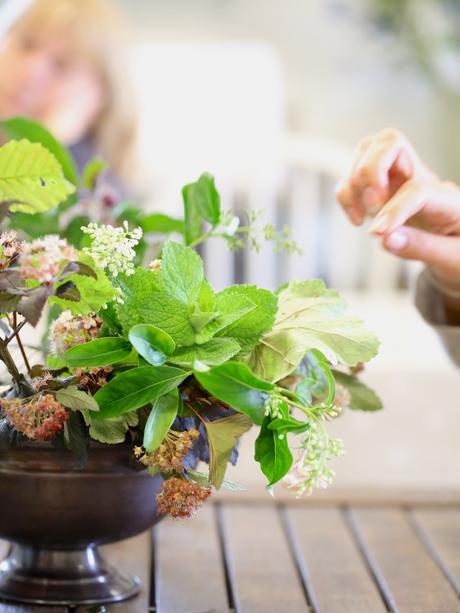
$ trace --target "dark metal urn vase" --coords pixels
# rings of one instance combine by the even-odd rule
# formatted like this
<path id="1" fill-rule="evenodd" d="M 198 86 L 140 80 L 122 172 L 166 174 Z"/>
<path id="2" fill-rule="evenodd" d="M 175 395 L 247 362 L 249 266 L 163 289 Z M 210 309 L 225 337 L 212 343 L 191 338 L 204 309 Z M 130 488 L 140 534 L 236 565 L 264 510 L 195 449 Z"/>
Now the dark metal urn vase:
<path id="1" fill-rule="evenodd" d="M 12 542 L 8 557 L 0 563 L 0 598 L 23 603 L 68 605 L 95 604 L 121 601 L 136 595 L 139 590 L 139 580 L 134 577 L 124 576 L 105 562 L 98 551 L 98 545 L 117 541 L 142 533 L 162 518 L 156 510 L 156 495 L 160 490 L 162 477 L 152 477 L 145 471 L 137 472 L 129 464 L 130 449 L 125 445 L 96 445 L 90 448 L 88 464 L 82 470 L 77 469 L 71 453 L 57 450 L 47 444 L 29 444 L 0 451 L 0 538 Z"/>

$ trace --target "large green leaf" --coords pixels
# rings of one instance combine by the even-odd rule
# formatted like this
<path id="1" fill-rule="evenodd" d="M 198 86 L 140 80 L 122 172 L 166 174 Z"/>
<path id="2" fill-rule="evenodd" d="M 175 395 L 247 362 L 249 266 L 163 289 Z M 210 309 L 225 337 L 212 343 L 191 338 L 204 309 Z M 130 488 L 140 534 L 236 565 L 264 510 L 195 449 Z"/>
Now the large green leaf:
<path id="1" fill-rule="evenodd" d="M 78 173 L 76 165 L 69 151 L 57 141 L 55 137 L 41 124 L 27 118 L 21 117 L 14 117 L 0 122 L 0 126 L 6 134 L 10 140 L 18 140 L 25 139 L 33 143 L 40 143 L 44 147 L 55 157 L 62 169 L 65 178 L 76 186 L 78 179 Z"/>
<path id="2" fill-rule="evenodd" d="M 108 417 L 115 417 L 153 402 L 160 397 L 176 388 L 189 374 L 181 369 L 168 366 L 143 366 L 120 373 L 97 392 L 95 398 L 101 410 L 93 417 L 97 419 L 104 419 Z"/>
<path id="3" fill-rule="evenodd" d="M 171 355 L 174 351 L 176 345 L 171 336 L 162 330 L 150 324 L 138 324 L 130 329 L 128 337 L 131 343 L 138 353 L 149 363 L 155 366 L 162 365 L 165 361 L 167 356 Z"/>
<path id="4" fill-rule="evenodd" d="M 292 466 L 293 458 L 288 443 L 286 435 L 278 433 L 278 431 L 269 428 L 272 421 L 271 417 L 267 416 L 264 420 L 258 437 L 255 443 L 255 460 L 260 463 L 262 471 L 268 480 L 268 485 L 272 486 L 285 476 Z M 283 418 L 288 420 L 288 414 L 287 407 L 284 407 Z"/>
<path id="5" fill-rule="evenodd" d="M 264 420 L 266 394 L 273 389 L 273 385 L 256 377 L 245 363 L 231 361 L 214 368 L 207 372 L 195 372 L 195 376 L 199 383 L 214 396 L 234 409 L 249 416 L 253 422 L 260 425 Z"/>
<path id="6" fill-rule="evenodd" d="M 205 344 L 179 348 L 173 355 L 168 358 L 168 362 L 173 363 L 185 368 L 201 370 L 217 366 L 226 362 L 236 355 L 240 350 L 240 346 L 234 339 L 220 338 L 213 338 Z"/>
<path id="7" fill-rule="evenodd" d="M 366 385 L 355 376 L 344 373 L 334 370 L 333 375 L 337 383 L 342 385 L 350 392 L 350 399 L 349 408 L 354 410 L 371 411 L 381 410 L 383 407 L 382 402 L 375 392 Z"/>
<path id="8" fill-rule="evenodd" d="M 210 465 L 209 480 L 216 488 L 220 487 L 224 478 L 227 464 L 239 437 L 252 427 L 252 422 L 244 415 L 239 414 L 213 421 L 208 421 L 204 423 L 207 433 L 208 442 L 210 451 Z"/>
<path id="9" fill-rule="evenodd" d="M 199 255 L 191 248 L 176 242 L 170 240 L 165 243 L 162 252 L 162 265 L 161 274 L 163 285 L 169 295 L 186 305 L 194 305 L 199 299 L 204 281 L 204 271 L 203 262 Z"/>
<path id="10" fill-rule="evenodd" d="M 301 283 L 292 283 L 280 292 L 277 317 L 272 330 L 265 334 L 251 355 L 249 363 L 254 372 L 267 380 L 278 381 L 292 372 L 310 349 L 319 349 L 332 364 L 341 363 L 352 366 L 369 360 L 376 355 L 379 344 L 378 339 L 364 327 L 362 321 L 345 315 L 346 306 L 337 292 L 327 289 L 322 281 L 314 280 Z"/>
<path id="11" fill-rule="evenodd" d="M 272 292 L 252 286 L 230 286 L 218 294 L 216 298 L 216 309 L 221 313 L 232 313 L 253 303 L 254 307 L 241 317 L 219 331 L 218 335 L 236 339 L 242 347 L 242 354 L 246 355 L 253 349 L 263 334 L 271 330 L 274 323 L 277 311 L 277 298 Z"/>
<path id="12" fill-rule="evenodd" d="M 11 141 L 0 148 L 0 202 L 11 202 L 10 210 L 33 214 L 46 211 L 55 207 L 69 195 L 75 191 L 75 187 L 65 179 L 61 168 L 55 157 L 39 143 L 32 143 L 26 140 Z"/>
<path id="13" fill-rule="evenodd" d="M 179 406 L 179 394 L 177 388 L 172 391 L 157 399 L 154 403 L 146 423 L 144 431 L 143 446 L 149 452 L 153 452 L 161 445 L 173 423 L 177 415 Z"/>
<path id="14" fill-rule="evenodd" d="M 70 367 L 76 367 L 83 366 L 88 367 L 101 367 L 111 365 L 125 360 L 130 354 L 132 350 L 131 344 L 124 339 L 119 337 L 107 337 L 96 339 L 83 344 L 76 345 L 70 349 L 64 354 L 64 358 Z"/>

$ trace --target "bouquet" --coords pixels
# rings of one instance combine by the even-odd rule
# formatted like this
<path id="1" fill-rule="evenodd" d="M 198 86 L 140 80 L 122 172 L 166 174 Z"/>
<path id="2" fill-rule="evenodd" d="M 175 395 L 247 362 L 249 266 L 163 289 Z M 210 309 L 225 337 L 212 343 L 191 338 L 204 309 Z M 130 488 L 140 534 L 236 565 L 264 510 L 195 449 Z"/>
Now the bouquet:
<path id="1" fill-rule="evenodd" d="M 248 242 L 258 247 L 252 227 L 223 212 L 214 179 L 206 173 L 183 189 L 184 220 L 157 214 L 146 215 L 132 205 L 111 200 L 98 208 L 113 223 L 95 223 L 81 214 L 86 202 L 101 196 L 100 176 L 105 165 L 99 160 L 91 161 L 79 178 L 69 154 L 42 127 L 19 118 L 2 125 L 13 139 L 0 149 L 0 211 L 5 229 L 0 238 L 0 356 L 11 378 L 0 398 L 0 445 L 4 447 L 32 442 L 70 449 L 81 468 L 92 444 L 124 444 L 133 468 L 164 478 L 158 501 L 159 512 L 187 518 L 215 491 L 222 487 L 237 490 L 240 486 L 225 479 L 227 464 L 237 462 L 239 438 L 252 427 L 258 430 L 254 456 L 271 488 L 282 480 L 299 495 L 328 485 L 334 476 L 329 461 L 343 453 L 342 442 L 328 434 L 327 424 L 345 409 L 377 410 L 382 407 L 375 393 L 357 379 L 363 363 L 375 356 L 379 342 L 358 319 L 349 316 L 339 294 L 319 280 L 293 281 L 274 292 L 251 285 L 234 285 L 216 293 L 205 277 L 204 263 L 194 247 L 211 236 L 221 236 L 234 248 Z M 46 308 L 51 314 L 47 337 L 48 355 L 44 363 L 32 364 L 20 336 L 24 325 L 36 326 Z M 286 233 L 267 225 L 261 232 L 279 248 L 296 249 Z M 19 366 L 10 349 L 14 342 L 18 345 L 23 366 Z M 145 259 L 153 244 L 157 257 Z M 43 230 L 51 227 L 54 233 L 43 235 Z"/>

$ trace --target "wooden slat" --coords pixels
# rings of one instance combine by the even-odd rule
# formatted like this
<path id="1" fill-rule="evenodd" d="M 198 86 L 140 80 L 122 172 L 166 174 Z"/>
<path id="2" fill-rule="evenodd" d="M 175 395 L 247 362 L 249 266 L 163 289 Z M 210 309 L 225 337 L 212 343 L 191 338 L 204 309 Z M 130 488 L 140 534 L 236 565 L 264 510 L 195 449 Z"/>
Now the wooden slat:
<path id="1" fill-rule="evenodd" d="M 414 526 L 420 538 L 445 574 L 460 597 L 460 508 L 456 509 L 418 509 L 413 511 Z"/>
<path id="2" fill-rule="evenodd" d="M 320 508 L 310 509 L 294 507 L 286 507 L 286 520 L 291 530 L 292 539 L 301 558 L 299 564 L 312 595 L 312 599 L 319 610 L 331 613 L 357 613 L 382 612 L 386 610 L 378 589 L 371 576 L 344 521 L 340 510 L 336 508 Z"/>
<path id="3" fill-rule="evenodd" d="M 425 611 L 432 613 L 451 613 L 460 609 L 460 605 L 456 594 L 436 563 L 428 553 L 408 521 L 404 511 L 397 509 L 354 509 L 353 514 L 358 530 L 367 544 L 369 551 L 380 571 L 396 604 L 397 609 L 402 613 L 418 613 Z"/>
<path id="4" fill-rule="evenodd" d="M 210 503 L 201 509 L 195 518 L 181 521 L 165 520 L 155 527 L 155 579 L 156 605 L 158 613 L 201 613 L 208 612 L 219 613 L 227 612 L 229 608 L 225 579 L 216 520 L 213 507 Z"/>
<path id="5" fill-rule="evenodd" d="M 275 506 L 245 506 L 231 505 L 223 507 L 222 514 L 224 531 L 231 581 L 238 612 L 243 613 L 265 613 L 269 611 L 281 611 L 285 613 L 297 613 L 308 610 L 306 598 Z"/>

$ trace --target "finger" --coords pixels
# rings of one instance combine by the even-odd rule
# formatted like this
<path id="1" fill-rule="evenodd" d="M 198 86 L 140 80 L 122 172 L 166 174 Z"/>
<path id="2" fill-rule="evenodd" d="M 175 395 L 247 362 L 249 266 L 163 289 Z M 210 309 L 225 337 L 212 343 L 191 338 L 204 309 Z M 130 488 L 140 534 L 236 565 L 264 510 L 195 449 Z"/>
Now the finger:
<path id="1" fill-rule="evenodd" d="M 348 183 L 339 184 L 339 185 L 336 191 L 336 196 L 344 211 L 352 222 L 353 224 L 358 225 L 362 224 L 366 216 L 365 210 L 359 202 L 355 200 L 355 198 L 351 191 Z"/>
<path id="2" fill-rule="evenodd" d="M 405 259 L 422 261 L 433 269 L 438 271 L 444 278 L 460 279 L 460 237 L 456 236 L 444 236 L 435 234 L 411 227 L 403 227 L 383 237 L 382 243 L 385 249 Z"/>
<path id="3" fill-rule="evenodd" d="M 370 228 L 371 232 L 379 235 L 392 232 L 407 222 L 412 217 L 422 210 L 430 201 L 435 201 L 438 207 L 443 205 L 447 206 L 458 205 L 459 196 L 454 190 L 446 189 L 441 183 L 431 184 L 422 184 L 414 180 L 410 180 L 403 184 L 396 193 L 381 210 Z"/>

